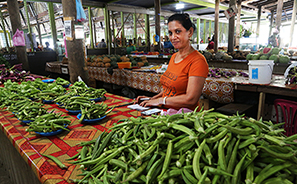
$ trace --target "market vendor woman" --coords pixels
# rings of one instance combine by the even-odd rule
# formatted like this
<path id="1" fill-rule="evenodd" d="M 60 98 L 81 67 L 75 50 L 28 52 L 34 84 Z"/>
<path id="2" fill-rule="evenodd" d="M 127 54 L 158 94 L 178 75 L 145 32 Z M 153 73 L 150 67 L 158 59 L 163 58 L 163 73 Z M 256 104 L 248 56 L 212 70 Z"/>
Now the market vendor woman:
<path id="1" fill-rule="evenodd" d="M 165 107 L 177 109 L 186 108 L 194 110 L 198 105 L 199 99 L 201 95 L 205 80 L 208 74 L 208 65 L 203 55 L 193 48 L 190 43 L 190 40 L 195 30 L 195 25 L 191 21 L 189 15 L 185 13 L 186 14 L 175 14 L 169 17 L 168 22 L 168 26 L 169 38 L 175 49 L 180 50 L 172 56 L 169 63 L 168 67 L 165 73 L 161 76 L 160 81 L 162 85 L 162 91 L 158 94 L 147 100 L 140 102 L 140 98 L 146 98 L 146 96 L 141 96 L 137 97 L 136 102 L 143 106 L 155 106 L 164 105 Z"/>

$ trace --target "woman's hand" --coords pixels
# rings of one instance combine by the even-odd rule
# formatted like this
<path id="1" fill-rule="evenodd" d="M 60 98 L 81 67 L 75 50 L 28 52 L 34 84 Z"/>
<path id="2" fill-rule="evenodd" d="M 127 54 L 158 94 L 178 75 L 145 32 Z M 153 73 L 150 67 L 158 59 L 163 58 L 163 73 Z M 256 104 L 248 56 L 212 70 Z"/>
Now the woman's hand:
<path id="1" fill-rule="evenodd" d="M 139 104 L 145 100 L 140 100 L 143 99 L 148 99 L 148 100 L 152 98 L 145 96 L 139 96 L 135 99 L 137 100 L 133 103 L 135 104 Z"/>
<path id="2" fill-rule="evenodd" d="M 151 106 L 157 106 L 161 104 L 160 102 L 162 101 L 162 98 L 156 98 L 154 99 L 146 100 L 141 102 L 139 105 L 144 107 Z"/>

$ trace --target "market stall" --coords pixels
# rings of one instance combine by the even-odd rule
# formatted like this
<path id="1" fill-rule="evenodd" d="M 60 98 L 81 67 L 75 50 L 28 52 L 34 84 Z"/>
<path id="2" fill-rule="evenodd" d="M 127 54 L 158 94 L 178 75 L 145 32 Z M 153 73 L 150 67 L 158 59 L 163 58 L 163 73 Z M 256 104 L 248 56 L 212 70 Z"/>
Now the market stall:
<path id="1" fill-rule="evenodd" d="M 1 129 L 5 136 L 1 136 L 1 139 L 9 139 L 12 147 L 13 144 L 27 164 L 31 167 L 32 171 L 27 170 L 18 167 L 18 164 L 15 163 L 15 157 L 11 158 L 11 154 L 5 150 L 0 149 L 1 155 L 5 155 L 6 159 L 4 163 L 11 172 L 9 174 L 16 180 L 24 182 L 23 183 L 32 182 L 32 178 L 26 178 L 20 173 L 25 172 L 29 172 L 28 177 L 33 170 L 40 182 L 48 184 L 51 183 L 65 183 L 72 182 L 68 179 L 75 179 L 79 173 L 78 166 L 69 164 L 64 160 L 71 157 L 79 152 L 82 147 L 78 145 L 80 143 L 90 141 L 98 137 L 103 131 L 107 131 L 112 125 L 122 119 L 141 116 L 139 111 L 128 109 L 126 104 L 133 102 L 132 100 L 127 98 L 111 94 L 107 94 L 106 93 L 104 103 L 110 107 L 117 106 L 123 106 L 121 107 L 117 107 L 104 119 L 98 123 L 90 124 L 81 124 L 78 120 L 75 114 L 68 118 L 71 122 L 68 133 L 67 131 L 55 136 L 46 137 L 33 133 L 26 132 L 28 125 L 24 124 L 15 117 L 11 112 L 4 110 L 0 110 L 0 119 Z M 41 154 L 52 155 L 63 162 L 68 168 L 66 169 L 61 169 L 52 161 L 41 155 Z M 46 109 L 55 111 L 55 113 L 60 113 L 67 114 L 66 109 L 61 109 L 56 105 L 45 105 Z"/>

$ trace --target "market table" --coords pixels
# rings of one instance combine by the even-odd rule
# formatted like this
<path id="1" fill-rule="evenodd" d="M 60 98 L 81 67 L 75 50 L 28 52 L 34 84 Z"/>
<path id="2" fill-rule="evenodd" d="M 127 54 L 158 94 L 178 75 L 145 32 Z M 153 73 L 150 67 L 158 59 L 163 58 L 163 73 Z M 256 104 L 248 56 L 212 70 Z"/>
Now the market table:
<path id="1" fill-rule="evenodd" d="M 111 83 L 124 86 L 128 86 L 132 88 L 138 89 L 155 93 L 159 93 L 162 88 L 160 81 L 161 74 L 150 72 L 145 72 L 140 70 L 114 69 L 112 76 L 107 72 L 107 68 L 101 67 L 92 67 L 88 66 L 89 77 L 94 79 L 108 83 Z M 222 78 L 207 78 L 203 90 L 203 96 L 207 97 L 216 102 L 223 103 L 229 103 L 234 101 L 234 86 L 233 81 L 228 79 Z M 238 77 L 238 80 L 244 80 L 244 77 Z"/>
<path id="2" fill-rule="evenodd" d="M 249 78 L 240 76 L 232 77 L 228 79 L 223 77 L 219 78 L 209 77 L 206 80 L 203 90 L 203 96 L 215 102 L 222 103 L 229 103 L 234 102 L 234 91 L 237 90 L 256 92 L 260 93 L 259 94 L 259 99 L 257 119 L 259 119 L 264 116 L 265 95 L 266 93 L 284 96 L 297 97 L 297 84 L 287 85 L 285 83 L 285 77 L 282 75 L 273 75 L 271 83 L 266 85 L 257 84 L 253 84 L 249 82 Z M 122 69 L 114 69 L 114 73 L 111 75 L 107 72 L 106 68 L 98 67 L 88 67 L 89 77 L 98 80 L 109 83 L 112 83 L 152 92 L 155 93 L 159 93 L 161 90 L 160 78 L 162 74 L 158 74 L 156 73 L 139 71 Z M 244 71 L 247 73 L 249 71 Z"/>
<path id="3" fill-rule="evenodd" d="M 119 122 L 117 120 L 141 116 L 139 111 L 132 110 L 124 106 L 116 108 L 101 121 L 93 124 L 83 124 L 79 123 L 77 118 L 74 115 L 69 118 L 72 122 L 68 127 L 70 131 L 69 132 L 65 131 L 59 135 L 47 137 L 40 136 L 34 133 L 30 133 L 26 132 L 27 125 L 22 124 L 10 111 L 0 111 L 0 126 L 5 136 L 17 150 L 19 153 L 37 176 L 41 183 L 47 184 L 56 183 L 62 184 L 70 182 L 69 179 L 75 179 L 79 173 L 78 168 L 79 166 L 69 164 L 64 160 L 78 153 L 78 151 L 82 148 L 77 145 L 78 143 L 92 140 L 96 138 L 104 131 L 108 130 L 113 124 Z M 132 102 L 132 99 L 127 98 L 107 93 L 104 103 L 111 107 L 112 106 L 118 106 L 127 104 Z M 42 154 L 52 155 L 62 161 L 69 169 L 61 169 L 50 160 L 40 155 Z M 61 109 L 56 105 L 51 105 L 47 104 L 45 107 L 56 112 L 66 113 L 65 109 Z M 6 152 L 4 163 L 14 159 L 7 159 L 12 156 Z M 18 183 L 30 183 L 29 181 L 25 181 L 25 178 L 17 178 L 20 182 Z M 21 168 L 9 168 L 9 170 L 13 170 L 14 172 L 19 169 L 20 172 L 26 171 Z M 12 177 L 20 177 L 19 173 L 9 173 L 16 175 Z M 5 150 L 0 149 L 1 156 Z M 13 164 L 17 167 L 18 163 Z"/>
<path id="4" fill-rule="evenodd" d="M 285 79 L 284 75 L 273 75 L 272 79 L 270 84 L 264 85 L 255 84 L 251 84 L 248 80 L 239 82 L 240 81 L 235 82 L 235 90 L 249 91 L 252 92 L 258 92 L 259 94 L 258 110 L 257 119 L 259 119 L 264 116 L 265 108 L 264 110 L 265 100 L 266 94 L 271 94 L 283 96 L 293 97 L 297 97 L 297 84 L 285 84 Z"/>

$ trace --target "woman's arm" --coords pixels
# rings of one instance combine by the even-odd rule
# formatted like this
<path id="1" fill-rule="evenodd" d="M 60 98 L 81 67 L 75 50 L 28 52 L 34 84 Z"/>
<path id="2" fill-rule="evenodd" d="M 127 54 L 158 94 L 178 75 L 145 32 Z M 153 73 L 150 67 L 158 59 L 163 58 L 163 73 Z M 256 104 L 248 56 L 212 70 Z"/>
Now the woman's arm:
<path id="1" fill-rule="evenodd" d="M 166 107 L 178 109 L 183 108 L 188 108 L 192 109 L 196 107 L 198 103 L 200 97 L 202 93 L 203 85 L 204 87 L 205 78 L 203 77 L 194 76 L 190 76 L 188 82 L 186 94 L 181 95 L 172 97 L 167 97 L 166 100 Z M 160 95 L 160 97 L 146 101 L 143 102 L 139 105 L 146 106 L 156 106 L 162 104 L 163 100 L 163 99 Z"/>

